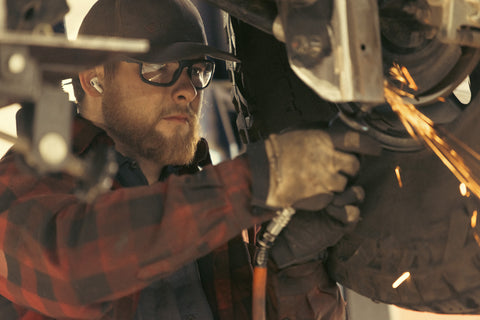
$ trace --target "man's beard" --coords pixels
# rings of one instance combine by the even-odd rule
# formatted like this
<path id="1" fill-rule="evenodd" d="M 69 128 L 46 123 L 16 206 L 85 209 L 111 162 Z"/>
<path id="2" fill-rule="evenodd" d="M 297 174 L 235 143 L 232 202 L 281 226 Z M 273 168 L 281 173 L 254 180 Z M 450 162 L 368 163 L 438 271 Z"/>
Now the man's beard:
<path id="1" fill-rule="evenodd" d="M 128 149 L 126 156 L 135 158 L 137 156 L 166 165 L 186 165 L 192 162 L 196 150 L 196 146 L 199 139 L 199 123 L 198 116 L 189 106 L 188 108 L 176 106 L 159 106 L 157 114 L 138 116 L 138 114 L 130 114 L 115 93 L 106 91 L 102 103 L 102 109 L 107 131 Z M 156 128 L 161 118 L 174 114 L 181 114 L 187 116 L 187 120 L 189 129 L 186 134 L 181 126 L 176 127 L 174 132 L 168 137 L 157 131 Z"/>

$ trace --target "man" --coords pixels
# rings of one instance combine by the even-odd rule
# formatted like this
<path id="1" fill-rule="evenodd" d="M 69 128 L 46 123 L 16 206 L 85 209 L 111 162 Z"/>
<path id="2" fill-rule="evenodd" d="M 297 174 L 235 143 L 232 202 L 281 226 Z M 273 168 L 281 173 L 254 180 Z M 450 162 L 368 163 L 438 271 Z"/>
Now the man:
<path id="1" fill-rule="evenodd" d="M 269 137 L 266 142 L 250 146 L 248 154 L 216 166 L 206 166 L 198 173 L 198 166 L 208 162 L 206 143 L 198 138 L 198 125 L 203 89 L 211 82 L 214 66 L 208 58 L 236 59 L 228 54 L 207 46 L 202 22 L 194 6 L 187 0 L 98 0 L 83 22 L 79 34 L 148 38 L 152 47 L 149 53 L 133 57 L 127 57 L 81 72 L 75 83 L 79 114 L 75 120 L 74 152 L 82 157 L 110 145 L 116 149 L 119 170 L 112 190 L 100 196 L 92 203 L 83 203 L 74 194 L 76 185 L 73 178 L 65 174 L 38 177 L 20 169 L 11 151 L 0 164 L 0 316 L 6 319 L 251 319 L 251 266 L 249 253 L 241 235 L 242 231 L 272 219 L 275 210 L 291 206 L 318 210 L 327 206 L 334 193 L 344 189 L 348 179 L 342 174 L 355 175 L 359 166 L 356 156 L 335 150 L 328 134 L 318 130 L 297 131 Z M 338 238 L 358 220 L 358 210 L 354 205 L 361 197 L 361 192 L 350 189 L 335 201 L 336 210 L 303 213 L 307 220 L 295 219 L 274 251 L 269 281 L 268 319 L 342 319 L 343 301 L 335 284 L 328 279 L 320 258 L 324 249 Z M 324 239 L 318 243 L 295 243 L 296 236 L 306 231 L 319 233 Z"/>

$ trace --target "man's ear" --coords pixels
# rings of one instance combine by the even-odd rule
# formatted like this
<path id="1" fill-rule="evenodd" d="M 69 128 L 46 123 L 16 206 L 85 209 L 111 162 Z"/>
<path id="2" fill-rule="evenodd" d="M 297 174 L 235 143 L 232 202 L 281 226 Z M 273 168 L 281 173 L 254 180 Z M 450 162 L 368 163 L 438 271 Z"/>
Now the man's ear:
<path id="1" fill-rule="evenodd" d="M 95 97 L 100 97 L 103 93 L 103 67 L 95 67 L 97 68 L 90 69 L 79 73 L 79 77 L 80 83 L 85 93 L 90 96 Z"/>

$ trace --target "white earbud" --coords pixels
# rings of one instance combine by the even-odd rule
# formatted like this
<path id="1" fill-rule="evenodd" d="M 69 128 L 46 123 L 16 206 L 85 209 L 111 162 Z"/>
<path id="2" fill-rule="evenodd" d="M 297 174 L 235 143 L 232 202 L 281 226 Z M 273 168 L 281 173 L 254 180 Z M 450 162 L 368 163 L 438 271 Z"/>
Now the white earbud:
<path id="1" fill-rule="evenodd" d="M 103 94 L 103 89 L 99 83 L 99 81 L 97 77 L 95 77 L 90 80 L 90 85 L 96 89 L 100 94 Z"/>

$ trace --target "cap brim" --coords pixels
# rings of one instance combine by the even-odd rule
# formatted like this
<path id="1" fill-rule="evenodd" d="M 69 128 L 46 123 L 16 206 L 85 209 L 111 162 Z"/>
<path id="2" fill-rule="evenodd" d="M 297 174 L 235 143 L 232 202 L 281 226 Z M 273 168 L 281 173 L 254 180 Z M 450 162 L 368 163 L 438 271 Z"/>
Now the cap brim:
<path id="1" fill-rule="evenodd" d="M 206 56 L 216 59 L 228 61 L 241 62 L 238 58 L 231 54 L 207 45 L 201 43 L 183 42 L 178 42 L 166 47 L 156 47 L 155 44 L 151 44 L 151 49 L 147 53 L 134 56 L 134 59 L 146 62 L 155 63 L 160 63 L 178 60 L 184 60 L 193 59 Z"/>

